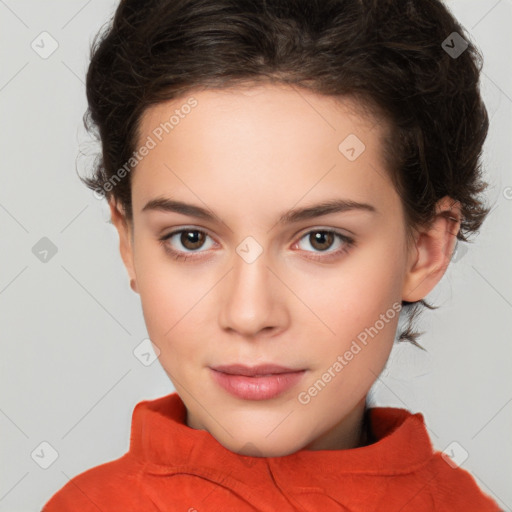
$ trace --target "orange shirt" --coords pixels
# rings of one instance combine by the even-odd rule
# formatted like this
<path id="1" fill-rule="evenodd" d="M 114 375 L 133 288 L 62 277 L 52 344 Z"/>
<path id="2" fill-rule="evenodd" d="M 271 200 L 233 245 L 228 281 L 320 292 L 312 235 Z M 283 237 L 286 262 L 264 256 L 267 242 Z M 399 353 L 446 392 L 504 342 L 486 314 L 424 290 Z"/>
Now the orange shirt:
<path id="1" fill-rule="evenodd" d="M 140 402 L 134 407 L 129 451 L 118 459 L 90 469 L 73 478 L 48 501 L 41 512 L 162 512 L 166 511 L 199 512 L 213 511 L 318 512 L 340 511 L 361 512 L 424 512 L 428 511 L 499 512 L 498 505 L 480 490 L 472 476 L 462 468 L 454 468 L 444 460 L 440 452 L 434 452 L 421 415 L 396 408 L 373 408 L 369 410 L 370 423 L 376 442 L 367 446 L 345 450 L 302 450 L 287 456 L 262 458 L 239 455 L 224 448 L 208 431 L 192 429 L 185 424 L 186 409 L 179 396 L 174 393 L 155 400 Z"/>

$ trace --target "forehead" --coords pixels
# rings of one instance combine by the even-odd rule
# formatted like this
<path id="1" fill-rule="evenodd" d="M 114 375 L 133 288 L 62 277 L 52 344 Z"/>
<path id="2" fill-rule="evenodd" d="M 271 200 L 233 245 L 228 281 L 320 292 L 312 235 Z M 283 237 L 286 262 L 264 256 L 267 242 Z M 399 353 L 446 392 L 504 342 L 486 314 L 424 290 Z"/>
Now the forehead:
<path id="1" fill-rule="evenodd" d="M 212 187 L 221 187 L 225 198 L 234 198 L 242 194 L 256 198 L 265 193 L 269 201 L 283 199 L 297 201 L 306 194 L 312 197 L 337 189 L 352 195 L 351 199 L 362 200 L 373 194 L 382 196 L 383 186 L 390 186 L 382 155 L 383 123 L 366 113 L 355 100 L 321 95 L 294 86 L 268 85 L 194 91 L 175 99 L 152 106 L 142 116 L 139 127 L 139 146 L 151 138 L 154 146 L 139 163 L 133 175 L 134 209 L 143 207 L 142 202 L 157 196 L 185 193 L 189 197 L 211 197 Z"/>
<path id="2" fill-rule="evenodd" d="M 321 95 L 306 89 L 286 84 L 258 84 L 233 86 L 223 89 L 195 89 L 184 95 L 149 107 L 143 114 L 140 121 L 140 134 L 148 133 L 160 125 L 171 122 L 172 127 L 166 131 L 173 131 L 180 123 L 184 131 L 183 124 L 190 125 L 194 122 L 183 123 L 184 119 L 189 118 L 197 120 L 201 123 L 208 122 L 208 127 L 223 124 L 227 131 L 232 128 L 230 135 L 234 134 L 236 127 L 243 125 L 249 129 L 252 125 L 257 126 L 261 133 L 261 122 L 266 122 L 265 132 L 271 133 L 274 126 L 289 128 L 283 135 L 300 132 L 301 128 L 308 126 L 317 129 L 336 131 L 348 127 L 373 127 L 377 124 L 382 124 L 382 120 L 375 118 L 365 106 L 352 97 L 338 97 Z M 213 118 L 218 118 L 217 124 Z M 194 126 L 195 131 L 200 127 Z"/>

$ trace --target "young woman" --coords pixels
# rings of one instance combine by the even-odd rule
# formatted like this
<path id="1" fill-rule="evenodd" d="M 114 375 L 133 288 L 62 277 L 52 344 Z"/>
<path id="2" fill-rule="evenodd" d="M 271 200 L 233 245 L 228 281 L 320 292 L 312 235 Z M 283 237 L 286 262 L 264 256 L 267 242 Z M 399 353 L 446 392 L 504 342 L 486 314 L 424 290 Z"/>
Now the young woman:
<path id="1" fill-rule="evenodd" d="M 447 269 L 456 243 L 479 229 L 488 211 L 481 199 L 480 157 L 489 122 L 478 90 L 480 56 L 442 2 L 431 0 L 201 0 L 121 1 L 110 27 L 94 45 L 87 81 L 90 127 L 98 131 L 103 151 L 94 175 L 83 181 L 108 201 L 133 291 L 139 293 L 149 336 L 177 393 L 137 404 L 133 414 L 130 449 L 124 456 L 77 475 L 50 499 L 43 511 L 294 511 L 343 510 L 355 512 L 498 511 L 498 506 L 479 489 L 472 476 L 448 456 L 434 451 L 421 416 L 399 408 L 367 407 L 367 394 L 385 365 L 396 340 L 417 342 L 412 320 Z M 410 316 L 406 331 L 397 332 L 399 315 Z"/>

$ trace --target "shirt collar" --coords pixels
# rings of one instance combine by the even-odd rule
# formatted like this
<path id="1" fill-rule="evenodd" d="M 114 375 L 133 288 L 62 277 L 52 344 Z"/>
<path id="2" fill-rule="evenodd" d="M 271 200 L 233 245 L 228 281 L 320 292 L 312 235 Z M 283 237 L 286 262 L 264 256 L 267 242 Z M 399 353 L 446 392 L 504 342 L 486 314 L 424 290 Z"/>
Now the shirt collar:
<path id="1" fill-rule="evenodd" d="M 363 447 L 343 450 L 303 450 L 281 457 L 249 457 L 232 452 L 220 444 L 209 432 L 188 427 L 185 423 L 186 413 L 185 405 L 176 392 L 163 397 L 138 403 L 133 412 L 129 454 L 140 462 L 144 463 L 146 471 L 161 474 L 186 471 L 199 473 L 221 471 L 229 468 L 230 474 L 237 474 L 242 481 L 245 475 L 254 481 L 260 468 L 267 476 L 269 468 L 274 473 L 293 474 L 297 485 L 311 486 L 318 479 L 320 471 L 324 480 L 326 475 L 360 474 L 385 476 L 410 473 L 425 465 L 433 455 L 433 448 L 426 430 L 422 413 L 413 414 L 404 409 L 385 407 L 369 408 L 368 415 L 372 432 L 377 442 Z"/>

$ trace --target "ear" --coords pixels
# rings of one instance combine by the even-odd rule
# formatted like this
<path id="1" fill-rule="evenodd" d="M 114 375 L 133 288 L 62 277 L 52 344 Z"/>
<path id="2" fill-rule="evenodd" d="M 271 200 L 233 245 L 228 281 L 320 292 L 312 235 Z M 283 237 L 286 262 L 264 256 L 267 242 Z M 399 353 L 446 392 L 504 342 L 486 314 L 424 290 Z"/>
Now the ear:
<path id="1" fill-rule="evenodd" d="M 440 280 L 444 274 L 450 262 L 456 243 L 461 221 L 460 203 L 446 195 L 436 203 L 436 215 L 432 223 L 419 229 L 414 245 L 411 249 L 409 255 L 408 268 L 405 278 L 402 293 L 402 301 L 417 302 L 427 296 Z"/>
<path id="2" fill-rule="evenodd" d="M 109 205 L 111 213 L 111 221 L 117 230 L 119 235 L 120 245 L 120 253 L 130 279 L 130 285 L 133 290 L 138 293 L 134 263 L 133 258 L 133 230 L 132 223 L 127 219 L 123 208 L 112 198 L 109 202 Z"/>

